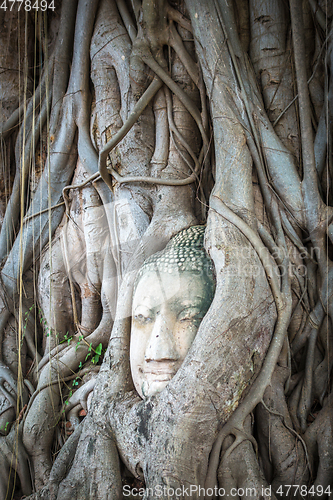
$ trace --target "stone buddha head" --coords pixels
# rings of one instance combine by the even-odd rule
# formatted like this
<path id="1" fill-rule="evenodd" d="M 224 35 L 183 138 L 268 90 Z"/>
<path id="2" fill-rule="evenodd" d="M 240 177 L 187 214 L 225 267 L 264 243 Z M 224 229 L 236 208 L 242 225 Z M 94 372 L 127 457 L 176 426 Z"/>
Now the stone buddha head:
<path id="1" fill-rule="evenodd" d="M 198 330 L 199 326 L 213 299 L 215 288 L 213 265 L 203 246 L 205 226 L 194 226 L 180 232 L 171 239 L 164 250 L 153 255 L 144 262 L 136 277 L 132 305 L 132 318 L 130 352 L 130 362 L 133 381 L 136 389 L 142 398 L 160 393 L 176 373 L 184 360 Z"/>

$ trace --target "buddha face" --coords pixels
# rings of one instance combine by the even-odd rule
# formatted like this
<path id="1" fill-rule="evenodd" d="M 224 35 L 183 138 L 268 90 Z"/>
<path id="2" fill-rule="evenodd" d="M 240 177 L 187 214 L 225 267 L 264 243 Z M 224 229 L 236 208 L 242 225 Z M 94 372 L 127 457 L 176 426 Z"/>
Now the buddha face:
<path id="1" fill-rule="evenodd" d="M 195 274 L 189 271 L 167 273 L 149 270 L 143 274 L 138 283 L 133 297 L 131 338 L 130 347 L 130 362 L 133 381 L 136 389 L 142 398 L 157 394 L 162 391 L 178 370 L 184 360 L 196 334 L 199 326 L 211 303 L 211 283 L 209 284 L 202 274 Z"/>

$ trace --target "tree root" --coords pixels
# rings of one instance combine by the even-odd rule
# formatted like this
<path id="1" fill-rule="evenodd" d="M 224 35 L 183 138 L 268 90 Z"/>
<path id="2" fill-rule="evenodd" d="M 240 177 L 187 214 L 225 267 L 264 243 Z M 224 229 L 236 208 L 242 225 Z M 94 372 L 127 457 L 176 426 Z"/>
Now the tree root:
<path id="1" fill-rule="evenodd" d="M 19 479 L 21 490 L 23 495 L 30 495 L 32 491 L 31 472 L 29 467 L 28 456 L 22 444 L 20 428 L 19 430 L 15 425 L 8 436 L 2 438 L 1 442 L 0 459 L 0 494 L 2 499 L 12 498 L 11 496 L 14 492 L 15 485 Z"/>
<path id="2" fill-rule="evenodd" d="M 302 389 L 299 402 L 298 409 L 297 413 L 299 418 L 301 429 L 303 433 L 306 431 L 307 425 L 307 418 L 311 410 L 312 404 L 312 400 L 313 390 L 312 386 L 313 382 L 314 360 L 314 355 L 315 349 L 318 333 L 318 329 L 313 329 L 309 337 L 308 342 L 306 360 L 305 371 L 305 375 L 303 380 Z"/>
<path id="3" fill-rule="evenodd" d="M 320 491 L 324 492 L 328 485 L 332 485 L 333 469 L 333 449 L 332 444 L 333 440 L 332 423 L 332 416 L 333 398 L 331 393 L 325 405 L 318 414 L 315 420 L 307 429 L 304 435 L 304 439 L 310 451 L 311 457 L 319 459 L 317 474 L 314 483 L 314 489 L 315 493 L 314 498 L 317 500 L 321 497 L 326 498 L 324 494 L 320 495 Z"/>
<path id="4" fill-rule="evenodd" d="M 73 434 L 69 437 L 65 444 L 61 449 L 59 453 L 58 459 L 53 466 L 51 471 L 50 478 L 48 486 L 51 494 L 56 498 L 59 485 L 62 479 L 64 479 L 69 471 L 70 466 L 74 458 L 80 437 L 83 429 L 83 425 L 79 425 L 75 430 Z"/>
<path id="5" fill-rule="evenodd" d="M 253 411 L 255 407 L 261 400 L 266 389 L 270 382 L 278 358 L 282 347 L 289 323 L 291 314 L 291 302 L 286 285 L 282 287 L 284 293 L 281 294 L 279 285 L 276 280 L 276 276 L 272 275 L 272 263 L 266 254 L 267 250 L 262 244 L 260 240 L 246 223 L 225 206 L 219 199 L 213 196 L 211 202 L 211 208 L 215 209 L 221 216 L 226 218 L 242 231 L 254 247 L 264 267 L 275 301 L 278 314 L 278 317 L 273 336 L 261 370 L 255 381 L 252 385 L 249 392 L 221 430 L 215 442 L 212 450 L 207 474 L 206 485 L 207 489 L 216 487 L 216 472 L 218 468 L 221 447 L 225 438 L 231 433 L 234 428 L 243 431 L 243 424 L 247 416 Z"/>
<path id="6" fill-rule="evenodd" d="M 137 30 L 132 20 L 127 8 L 126 3 L 122 0 L 116 0 L 117 7 L 121 16 L 123 22 L 129 36 L 133 44 L 137 36 Z"/>
<path id="7" fill-rule="evenodd" d="M 48 100 L 44 99 L 42 105 L 40 112 L 34 125 L 34 129 L 28 134 L 26 143 L 22 145 L 24 159 L 21 158 L 21 150 L 18 155 L 19 160 L 19 168 L 17 168 L 11 195 L 7 207 L 4 220 L 0 232 L 0 261 L 3 261 L 11 250 L 11 246 L 15 239 L 15 231 L 17 228 L 20 212 L 20 199 L 22 192 L 26 192 L 26 185 L 28 178 L 30 169 L 28 167 L 32 149 L 35 147 L 38 142 L 41 131 L 46 121 L 49 110 L 51 99 L 50 94 Z M 25 124 L 24 121 L 22 127 L 25 128 Z M 44 89 L 41 87 L 40 92 Z"/>
<path id="8" fill-rule="evenodd" d="M 305 441 L 302 436 L 289 425 L 286 421 L 286 417 L 280 413 L 268 407 L 263 399 L 260 403 L 269 414 L 276 416 L 280 418 L 285 428 L 291 434 L 295 437 L 296 441 L 296 448 L 297 446 L 297 439 L 301 442 L 304 452 L 306 459 L 306 466 L 309 471 L 311 477 L 312 473 L 312 460 L 310 460 L 309 451 Z M 289 481 L 298 481 L 297 484 L 305 484 L 308 479 L 308 474 L 304 473 L 300 476 L 296 474 L 295 470 L 297 465 L 296 461 L 296 466 L 292 467 L 289 462 L 286 468 L 288 472 L 288 477 L 282 478 L 284 479 L 278 483 L 280 484 L 285 484 Z M 281 440 L 282 444 L 283 440 L 278 433 L 276 428 L 274 426 L 275 434 L 277 434 L 270 439 Z M 299 461 L 302 466 L 302 460 L 299 460 Z M 279 455 L 281 458 L 281 450 L 280 451 Z M 280 447 L 283 449 L 283 446 Z M 274 468 L 277 469 L 277 467 Z"/>
<path id="9" fill-rule="evenodd" d="M 301 131 L 302 151 L 304 175 L 304 179 L 302 185 L 304 196 L 304 202 L 306 209 L 307 228 L 311 233 L 316 230 L 321 215 L 324 209 L 324 205 L 319 194 L 313 143 L 311 117 L 311 106 L 308 91 L 305 62 L 304 34 L 303 33 L 303 18 L 297 0 L 290 0 L 290 8 L 294 50 L 295 65 L 299 98 L 300 121 Z M 316 242 L 313 241 L 315 247 Z"/>
<path id="10" fill-rule="evenodd" d="M 319 329 L 321 325 L 324 318 L 324 311 L 320 302 L 320 300 L 311 312 L 309 316 L 306 324 L 303 330 L 298 332 L 293 341 L 291 345 L 291 348 L 293 355 L 297 354 L 304 345 L 309 337 L 314 331 Z"/>
<path id="11" fill-rule="evenodd" d="M 56 130 L 59 125 L 59 118 L 63 104 L 63 100 L 66 91 L 70 69 L 70 59 L 72 51 L 73 38 L 78 0 L 72 0 L 71 2 L 65 3 L 61 6 L 61 15 L 59 31 L 55 49 L 55 56 L 54 71 L 52 85 L 52 109 L 50 119 L 50 129 L 49 133 L 51 137 L 56 134 Z"/>
<path id="12" fill-rule="evenodd" d="M 117 145 L 121 141 L 136 122 L 144 110 L 162 86 L 162 83 L 160 79 L 155 77 L 149 86 L 136 104 L 133 110 L 125 123 L 115 135 L 102 149 L 99 154 L 99 171 L 100 175 L 104 181 L 112 191 L 112 184 L 106 165 L 106 160 L 108 155 Z M 120 177 L 113 169 L 112 172 L 118 182 Z"/>
<path id="13" fill-rule="evenodd" d="M 16 378 L 9 368 L 1 362 L 0 364 L 0 392 L 2 395 L 9 403 L 4 413 L 0 414 L 0 424 L 1 422 L 0 434 L 5 435 L 9 433 L 14 419 L 18 416 L 17 414 L 20 409 L 24 407 L 28 401 L 28 392 L 23 383 L 20 391 Z M 9 385 L 10 391 L 5 387 L 5 383 Z"/>
<path id="14" fill-rule="evenodd" d="M 64 201 L 66 208 L 66 212 L 68 218 L 69 216 L 70 211 L 69 204 L 70 201 L 67 193 L 69 190 L 80 189 L 84 187 L 89 183 L 99 180 L 101 177 L 100 175 L 97 171 L 96 173 L 92 175 L 87 179 L 81 183 L 78 184 L 65 186 L 63 189 L 63 195 Z"/>
<path id="15" fill-rule="evenodd" d="M 254 498 L 261 498 L 265 500 L 276 500 L 275 496 L 272 492 L 259 467 L 257 459 L 251 443 L 247 440 L 243 440 L 239 444 L 227 458 L 219 468 L 218 475 L 219 487 L 223 487 L 225 491 L 225 497 L 242 498 L 242 500 L 251 500 Z M 240 491 L 243 490 L 241 497 L 234 495 L 235 491 Z"/>
<path id="16" fill-rule="evenodd" d="M 61 413 L 68 414 L 68 418 L 71 423 L 73 428 L 76 428 L 79 423 L 78 413 L 82 408 L 88 414 L 88 407 L 87 400 L 89 395 L 93 390 L 96 382 L 96 378 L 93 378 L 79 387 L 63 406 Z"/>
<path id="17" fill-rule="evenodd" d="M 173 80 L 153 57 L 148 47 L 146 47 L 146 51 L 141 54 L 142 59 L 154 72 L 169 88 L 178 98 L 195 121 L 201 134 L 205 146 L 208 150 L 209 141 L 203 126 L 199 110 L 198 109 L 193 102 L 189 97 L 181 88 L 178 84 L 173 81 Z"/>

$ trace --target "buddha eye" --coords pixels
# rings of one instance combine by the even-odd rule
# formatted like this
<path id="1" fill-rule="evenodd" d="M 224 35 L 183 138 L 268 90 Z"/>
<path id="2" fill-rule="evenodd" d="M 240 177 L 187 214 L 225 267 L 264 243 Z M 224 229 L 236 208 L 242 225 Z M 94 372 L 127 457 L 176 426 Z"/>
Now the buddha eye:
<path id="1" fill-rule="evenodd" d="M 154 311 L 152 310 L 148 307 L 142 304 L 141 304 L 134 308 L 132 317 L 134 322 L 138 324 L 139 325 L 145 325 L 149 323 L 153 320 L 154 316 Z"/>
<path id="2" fill-rule="evenodd" d="M 200 322 L 203 318 L 202 313 L 198 309 L 188 308 L 180 312 L 178 316 L 178 320 L 183 323 L 186 322 Z"/>
<path id="3" fill-rule="evenodd" d="M 150 315 L 145 315 L 141 313 L 134 315 L 134 318 L 136 322 L 143 325 L 151 322 L 152 321 L 152 317 L 148 316 Z"/>

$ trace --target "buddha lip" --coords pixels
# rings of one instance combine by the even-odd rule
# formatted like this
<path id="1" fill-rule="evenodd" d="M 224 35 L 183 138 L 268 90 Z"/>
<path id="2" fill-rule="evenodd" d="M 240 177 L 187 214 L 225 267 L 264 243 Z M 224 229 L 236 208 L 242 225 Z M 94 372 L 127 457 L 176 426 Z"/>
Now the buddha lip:
<path id="1" fill-rule="evenodd" d="M 165 369 L 159 369 L 161 370 L 155 369 L 151 369 L 147 370 L 144 370 L 144 376 L 147 378 L 145 379 L 151 383 L 154 382 L 168 382 L 172 379 L 175 374 L 175 370 Z"/>
<path id="2" fill-rule="evenodd" d="M 163 370 L 153 369 L 151 370 L 144 370 L 144 374 L 149 375 L 153 375 L 160 376 L 158 375 L 165 376 L 172 376 L 176 373 L 175 372 L 174 370 Z"/>

